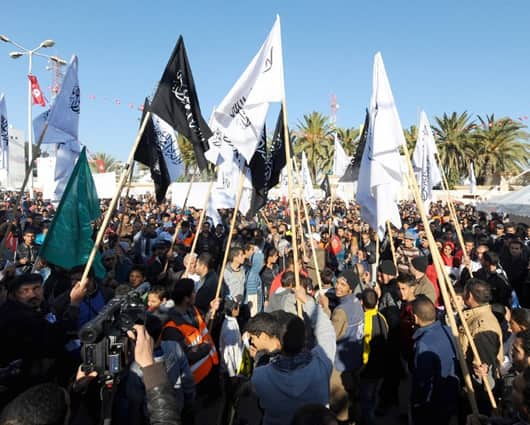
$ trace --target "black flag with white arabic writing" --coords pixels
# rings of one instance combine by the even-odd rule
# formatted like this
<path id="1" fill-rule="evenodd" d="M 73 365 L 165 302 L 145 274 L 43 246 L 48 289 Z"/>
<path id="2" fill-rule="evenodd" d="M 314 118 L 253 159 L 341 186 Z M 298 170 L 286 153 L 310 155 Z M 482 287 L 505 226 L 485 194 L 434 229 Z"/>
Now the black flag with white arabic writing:
<path id="1" fill-rule="evenodd" d="M 331 196 L 331 188 L 329 180 L 329 175 L 326 174 L 321 184 L 320 183 L 320 188 L 324 191 L 325 195 L 325 198 L 327 198 Z"/>
<path id="2" fill-rule="evenodd" d="M 285 146 L 283 116 L 283 105 L 278 117 L 273 138 L 273 142 L 270 155 L 269 165 L 270 169 L 267 187 L 270 189 L 279 183 L 281 171 L 286 165 Z M 293 153 L 292 144 L 289 152 Z"/>
<path id="3" fill-rule="evenodd" d="M 166 163 L 154 126 L 153 120 L 149 118 L 134 156 L 135 160 L 149 167 L 155 187 L 157 202 L 160 203 L 165 199 L 166 193 L 171 181 Z M 147 98 L 145 100 L 142 118 L 142 123 L 146 113 L 149 111 L 149 102 Z"/>
<path id="4" fill-rule="evenodd" d="M 251 173 L 251 177 L 253 189 L 250 209 L 248 215 L 249 217 L 253 217 L 258 211 L 261 208 L 266 204 L 268 192 L 268 181 L 270 168 L 268 162 L 269 161 L 266 143 L 266 127 L 264 124 L 262 133 L 256 149 L 250 162 L 249 166 Z"/>
<path id="5" fill-rule="evenodd" d="M 151 104 L 151 111 L 157 115 L 190 141 L 193 146 L 198 167 L 203 170 L 208 166 L 204 153 L 209 149 L 208 140 L 212 135 L 210 128 L 202 116 L 193 78 L 182 36 L 180 36 L 165 69 Z"/>
<path id="6" fill-rule="evenodd" d="M 358 181 L 361 161 L 366 143 L 367 138 L 369 129 L 369 113 L 367 109 L 363 126 L 362 132 L 359 141 L 355 154 L 352 158 L 351 162 L 346 170 L 344 174 L 339 180 L 339 182 L 351 182 Z"/>

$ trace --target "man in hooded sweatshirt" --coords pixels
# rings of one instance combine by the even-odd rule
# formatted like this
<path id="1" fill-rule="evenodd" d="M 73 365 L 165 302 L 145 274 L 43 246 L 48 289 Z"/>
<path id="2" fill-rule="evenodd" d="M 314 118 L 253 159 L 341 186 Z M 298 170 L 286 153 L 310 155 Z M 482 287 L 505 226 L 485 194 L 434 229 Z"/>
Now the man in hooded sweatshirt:
<path id="1" fill-rule="evenodd" d="M 316 403 L 325 405 L 329 402 L 330 394 L 329 385 L 335 351 L 335 333 L 330 321 L 322 310 L 307 294 L 304 288 L 301 286 L 295 289 L 296 298 L 302 304 L 304 313 L 311 322 L 316 342 L 314 347 L 306 349 L 306 332 L 304 321 L 293 314 L 285 313 L 283 320 L 275 320 L 272 313 L 260 313 L 250 319 L 247 325 L 247 331 L 250 336 L 250 350 L 252 354 L 267 352 L 275 353 L 265 365 L 256 367 L 251 378 L 252 385 L 259 398 L 264 414 L 262 425 L 289 425 L 296 411 L 305 404 Z M 259 323 L 275 322 L 274 329 L 269 326 L 259 326 Z"/>

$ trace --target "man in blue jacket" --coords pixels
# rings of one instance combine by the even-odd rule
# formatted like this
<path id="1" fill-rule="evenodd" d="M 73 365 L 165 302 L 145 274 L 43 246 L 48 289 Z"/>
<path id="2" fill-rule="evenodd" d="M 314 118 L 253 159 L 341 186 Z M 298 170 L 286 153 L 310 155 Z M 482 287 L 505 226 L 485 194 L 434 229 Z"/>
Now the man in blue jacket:
<path id="1" fill-rule="evenodd" d="M 427 297 L 419 296 L 413 303 L 413 312 L 416 324 L 420 327 L 413 334 L 414 344 L 414 352 L 412 376 L 411 405 L 412 418 L 414 425 L 427 423 L 431 425 L 446 424 L 450 422 L 451 417 L 457 414 L 458 395 L 460 387 L 455 342 L 449 328 L 436 319 L 436 312 L 434 304 Z"/>

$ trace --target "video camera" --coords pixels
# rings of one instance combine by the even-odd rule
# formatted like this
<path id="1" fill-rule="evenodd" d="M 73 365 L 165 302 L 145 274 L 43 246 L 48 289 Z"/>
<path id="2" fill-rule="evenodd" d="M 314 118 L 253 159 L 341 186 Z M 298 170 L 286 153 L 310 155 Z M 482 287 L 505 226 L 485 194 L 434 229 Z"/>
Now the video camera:
<path id="1" fill-rule="evenodd" d="M 144 283 L 124 296 L 118 296 L 111 299 L 99 314 L 80 329 L 79 336 L 82 344 L 81 355 L 83 361 L 82 370 L 88 372 L 97 371 L 99 376 L 116 376 L 133 361 L 133 354 L 126 331 L 132 330 L 135 324 L 146 324 L 146 308 L 141 298 L 149 289 L 149 283 Z"/>

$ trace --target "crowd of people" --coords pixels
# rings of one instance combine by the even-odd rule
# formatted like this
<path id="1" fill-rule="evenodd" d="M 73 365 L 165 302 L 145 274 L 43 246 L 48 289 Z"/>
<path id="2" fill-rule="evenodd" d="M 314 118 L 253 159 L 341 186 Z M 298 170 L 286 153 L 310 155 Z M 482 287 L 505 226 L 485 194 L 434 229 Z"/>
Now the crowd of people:
<path id="1" fill-rule="evenodd" d="M 40 199 L 25 199 L 13 215 L 14 194 L 4 192 L 0 215 L 0 238 L 3 242 L 0 277 L 0 333 L 5 337 L 0 352 L 0 424 L 97 424 L 104 418 L 118 424 L 261 424 L 265 425 L 316 424 L 467 424 L 472 412 L 464 382 L 470 380 L 482 424 L 525 424 L 530 422 L 530 227 L 499 214 L 486 214 L 469 205 L 456 204 L 456 224 L 446 203 L 431 203 L 428 223 L 437 245 L 431 246 L 414 202 L 400 203 L 402 228 L 391 227 L 381 242 L 372 230 L 361 218 L 359 204 L 324 200 L 306 215 L 290 211 L 286 200 L 269 201 L 255 218 L 239 217 L 233 230 L 229 226 L 232 210 L 220 210 L 221 222 L 215 224 L 209 216 L 199 227 L 201 210 L 158 204 L 150 197 L 124 199 L 109 224 L 100 250 L 103 273 L 93 267 L 83 281 L 84 263 L 68 271 L 38 255 L 55 213 L 53 205 Z M 431 253 L 438 249 L 456 294 L 451 306 L 461 309 L 470 334 L 464 332 L 461 316 L 456 316 L 458 334 L 453 333 Z M 466 377 L 459 363 L 460 349 L 470 372 Z M 484 382 L 489 382 L 497 408 L 493 409 Z M 90 341 L 86 329 L 97 329 L 98 338 Z M 303 222 L 291 229 L 290 213 Z M 94 347 L 102 341 L 106 348 L 102 355 Z M 293 252 L 293 234 L 297 237 L 298 252 Z M 94 223 L 94 234 L 100 225 L 100 219 Z M 475 361 L 475 346 L 481 361 Z M 103 214 L 109 204 L 102 202 Z"/>

